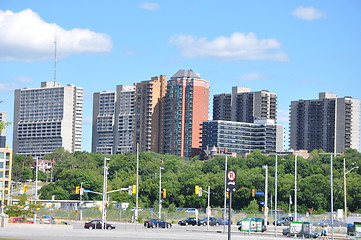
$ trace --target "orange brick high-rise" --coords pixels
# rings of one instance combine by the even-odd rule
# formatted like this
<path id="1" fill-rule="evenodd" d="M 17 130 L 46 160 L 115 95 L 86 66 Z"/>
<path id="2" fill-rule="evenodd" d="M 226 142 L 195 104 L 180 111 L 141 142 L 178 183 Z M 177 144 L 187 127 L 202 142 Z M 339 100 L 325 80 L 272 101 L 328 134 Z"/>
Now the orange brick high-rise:
<path id="1" fill-rule="evenodd" d="M 168 82 L 163 114 L 163 139 L 161 149 L 164 154 L 172 154 L 184 157 L 192 157 L 196 150 L 200 149 L 201 126 L 202 122 L 208 120 L 209 88 L 209 82 L 200 78 L 200 75 L 190 70 L 180 70 L 172 76 Z"/>

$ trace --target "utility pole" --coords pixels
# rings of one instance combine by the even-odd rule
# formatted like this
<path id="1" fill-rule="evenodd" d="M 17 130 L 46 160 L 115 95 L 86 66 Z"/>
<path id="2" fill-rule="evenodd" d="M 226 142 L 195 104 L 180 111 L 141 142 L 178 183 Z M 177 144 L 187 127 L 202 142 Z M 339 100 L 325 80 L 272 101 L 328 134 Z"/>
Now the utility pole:
<path id="1" fill-rule="evenodd" d="M 161 183 L 162 183 L 161 180 L 161 175 L 162 171 L 161 170 L 165 169 L 162 167 L 160 167 L 159 187 L 159 209 L 158 216 L 160 220 L 161 218 L 161 213 L 162 203 L 161 192 L 162 194 Z"/>
<path id="2" fill-rule="evenodd" d="M 295 156 L 295 165 L 294 182 L 294 221 L 297 221 L 297 153 Z"/>
<path id="3" fill-rule="evenodd" d="M 102 229 L 105 229 L 106 218 L 106 214 L 105 203 L 107 200 L 107 179 L 108 169 L 106 161 L 111 159 L 104 157 L 104 161 L 103 184 L 102 202 Z"/>
<path id="4" fill-rule="evenodd" d="M 266 165 L 262 167 L 264 168 L 266 173 L 265 174 L 265 196 L 264 213 L 264 217 L 266 224 L 268 220 L 268 165 Z"/>
<path id="5" fill-rule="evenodd" d="M 138 220 L 138 212 L 139 204 L 138 206 L 139 198 L 139 143 L 137 143 L 136 148 L 137 148 L 136 151 L 136 201 L 135 218 L 135 222 L 139 221 Z"/>
<path id="6" fill-rule="evenodd" d="M 344 220 L 346 223 L 347 213 L 347 189 L 346 191 L 347 187 L 346 180 L 346 175 L 354 169 L 360 168 L 357 166 L 353 167 L 349 170 L 346 173 L 346 161 L 344 157 L 343 162 L 344 172 L 343 176 L 344 180 Z"/>

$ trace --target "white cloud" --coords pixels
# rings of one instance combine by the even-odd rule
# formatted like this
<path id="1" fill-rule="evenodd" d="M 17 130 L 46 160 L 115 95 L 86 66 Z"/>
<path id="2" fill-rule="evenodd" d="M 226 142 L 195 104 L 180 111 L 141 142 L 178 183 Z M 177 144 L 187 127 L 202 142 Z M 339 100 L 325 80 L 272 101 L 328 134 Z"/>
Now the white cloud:
<path id="1" fill-rule="evenodd" d="M 14 82 L 25 83 L 33 82 L 31 81 L 34 80 L 30 77 L 20 76 L 18 77 L 16 77 L 12 79 Z"/>
<path id="2" fill-rule="evenodd" d="M 152 11 L 153 10 L 158 10 L 160 7 L 160 5 L 156 3 L 142 3 L 138 6 L 143 9 Z"/>
<path id="3" fill-rule="evenodd" d="M 309 21 L 318 19 L 327 17 L 326 16 L 326 14 L 319 10 L 313 7 L 298 7 L 291 13 L 295 16 L 301 19 L 305 20 L 309 20 Z"/>
<path id="4" fill-rule="evenodd" d="M 11 61 L 39 61 L 53 58 L 54 52 L 54 40 L 56 35 L 57 43 L 57 54 L 59 58 L 65 57 L 73 54 L 90 53 L 102 53 L 110 51 L 112 47 L 112 41 L 107 35 L 93 32 L 88 29 L 76 29 L 66 30 L 54 23 L 48 23 L 41 19 L 39 15 L 30 9 L 27 9 L 19 12 L 5 11 L 0 11 L 0 60 Z"/>
<path id="5" fill-rule="evenodd" d="M 3 81 L 8 83 L 0 83 L 0 92 L 11 92 L 15 90 L 15 89 L 19 89 L 25 87 L 24 84 L 31 82 L 32 82 L 33 79 L 31 77 L 19 76 L 20 77 L 15 77 L 13 78 L 9 81 Z"/>
<path id="6" fill-rule="evenodd" d="M 17 85 L 10 83 L 0 83 L 0 92 L 11 92 L 15 90 L 16 88 L 17 90 Z"/>
<path id="7" fill-rule="evenodd" d="M 243 75 L 240 77 L 239 76 L 239 80 L 245 81 L 249 81 L 256 80 L 264 78 L 269 78 L 267 77 L 269 76 L 258 73 L 250 73 Z"/>
<path id="8" fill-rule="evenodd" d="M 198 39 L 191 35 L 174 35 L 169 41 L 170 44 L 177 46 L 180 50 L 182 55 L 189 58 L 200 58 L 211 57 L 223 60 L 265 60 L 288 61 L 288 55 L 280 51 L 281 45 L 279 41 L 275 39 L 258 39 L 254 33 L 250 33 L 246 34 L 235 32 L 229 38 L 222 36 L 220 36 L 210 41 L 205 38 L 198 38 Z"/>

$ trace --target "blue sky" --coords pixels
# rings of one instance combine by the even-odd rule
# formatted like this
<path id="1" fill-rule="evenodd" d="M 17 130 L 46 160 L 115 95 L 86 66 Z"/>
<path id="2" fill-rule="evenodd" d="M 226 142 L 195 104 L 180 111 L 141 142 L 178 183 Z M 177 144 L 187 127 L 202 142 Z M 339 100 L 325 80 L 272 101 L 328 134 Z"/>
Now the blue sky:
<path id="1" fill-rule="evenodd" d="M 8 111 L 8 121 L 13 121 L 13 112 L 14 90 L 25 87 L 37 89 L 42 81 L 54 81 L 54 38 L 57 37 L 57 56 L 56 81 L 63 85 L 72 84 L 84 88 L 85 96 L 84 101 L 83 150 L 91 151 L 91 139 L 92 96 L 94 92 L 107 91 L 115 91 L 115 86 L 123 84 L 128 85 L 145 80 L 149 80 L 152 76 L 166 75 L 168 79 L 180 69 L 191 69 L 200 74 L 202 78 L 210 82 L 211 90 L 210 101 L 214 94 L 229 93 L 233 86 L 250 87 L 251 91 L 268 90 L 278 94 L 278 122 L 288 127 L 288 110 L 291 101 L 302 99 L 317 99 L 319 92 L 326 91 L 336 93 L 341 97 L 348 96 L 361 99 L 361 1 L 357 0 L 340 1 L 336 0 L 291 0 L 230 0 L 226 1 L 204 0 L 170 0 L 148 1 L 104 0 L 106 1 L 72 0 L 53 1 L 43 0 L 0 0 L 0 100 L 4 101 L 0 106 L 0 111 Z M 7 128 L 8 144 L 12 147 L 12 126 Z"/>

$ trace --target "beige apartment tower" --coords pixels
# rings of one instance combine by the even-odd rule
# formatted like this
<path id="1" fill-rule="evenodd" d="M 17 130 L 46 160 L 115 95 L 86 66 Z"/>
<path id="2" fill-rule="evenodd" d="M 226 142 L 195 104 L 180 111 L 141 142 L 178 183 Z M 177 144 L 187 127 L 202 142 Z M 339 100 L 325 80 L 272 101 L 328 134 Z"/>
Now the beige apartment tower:
<path id="1" fill-rule="evenodd" d="M 135 111 L 136 115 L 135 133 L 134 137 L 135 137 L 134 143 L 139 145 L 139 152 L 150 151 L 160 153 L 160 141 L 162 138 L 162 113 L 164 100 L 166 89 L 167 84 L 165 75 L 159 75 L 161 76 L 152 77 L 151 80 L 143 81 L 139 83 L 135 83 L 136 89 Z"/>
<path id="2" fill-rule="evenodd" d="M 13 149 L 14 153 L 26 156 L 31 155 L 40 159 L 46 154 L 52 153 L 54 149 L 62 147 L 66 150 L 72 153 L 82 150 L 82 125 L 83 103 L 83 88 L 77 87 L 73 85 L 62 86 L 58 83 L 52 82 L 42 82 L 40 88 L 27 88 L 15 90 L 14 102 L 13 141 Z"/>
<path id="3" fill-rule="evenodd" d="M 9 205 L 11 185 L 12 167 L 12 149 L 6 148 L 0 148 L 0 191 L 1 207 L 2 209 L 0 213 L 3 212 L 5 206 Z"/>
<path id="4" fill-rule="evenodd" d="M 321 149 L 327 152 L 340 153 L 347 149 L 353 149 L 360 150 L 360 100 L 349 97 L 339 98 L 336 94 L 323 92 L 319 94 L 319 99 L 311 100 L 304 100 L 292 101 L 290 107 L 290 146 L 292 149 L 299 150 L 301 149 L 311 151 L 315 149 Z"/>
<path id="5" fill-rule="evenodd" d="M 117 85 L 116 92 L 111 92 L 107 91 L 99 92 L 93 94 L 93 107 L 92 140 L 92 152 L 106 154 L 104 155 L 117 154 L 122 154 L 134 151 L 134 136 L 135 114 L 134 110 L 135 94 L 135 86 L 123 85 Z"/>

